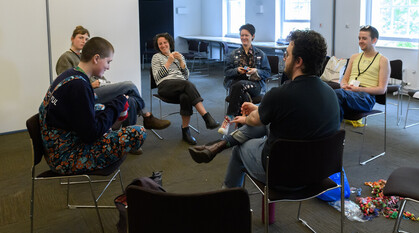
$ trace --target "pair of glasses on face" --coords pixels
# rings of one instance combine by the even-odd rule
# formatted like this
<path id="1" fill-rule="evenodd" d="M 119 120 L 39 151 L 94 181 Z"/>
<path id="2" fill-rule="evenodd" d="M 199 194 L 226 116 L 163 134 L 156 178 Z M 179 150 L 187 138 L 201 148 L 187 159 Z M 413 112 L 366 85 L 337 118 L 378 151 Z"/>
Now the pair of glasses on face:
<path id="1" fill-rule="evenodd" d="M 287 58 L 289 55 L 287 51 L 285 51 L 283 55 L 283 58 L 286 59 L 287 59 Z"/>

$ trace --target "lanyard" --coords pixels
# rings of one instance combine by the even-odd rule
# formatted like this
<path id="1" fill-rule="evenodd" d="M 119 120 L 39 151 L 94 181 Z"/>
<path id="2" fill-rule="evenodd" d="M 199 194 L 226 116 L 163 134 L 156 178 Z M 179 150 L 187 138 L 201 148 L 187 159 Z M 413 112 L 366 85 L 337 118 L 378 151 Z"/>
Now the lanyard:
<path id="1" fill-rule="evenodd" d="M 358 62 L 358 76 L 354 79 L 357 80 L 357 78 L 368 70 L 368 69 L 373 63 L 379 53 L 380 52 L 377 52 L 372 61 L 364 71 L 360 72 L 360 62 L 364 54 L 365 53 L 362 53 L 360 58 Z"/>
<path id="2" fill-rule="evenodd" d="M 70 48 L 70 51 L 74 53 L 79 59 L 81 59 L 79 54 L 78 54 Z"/>

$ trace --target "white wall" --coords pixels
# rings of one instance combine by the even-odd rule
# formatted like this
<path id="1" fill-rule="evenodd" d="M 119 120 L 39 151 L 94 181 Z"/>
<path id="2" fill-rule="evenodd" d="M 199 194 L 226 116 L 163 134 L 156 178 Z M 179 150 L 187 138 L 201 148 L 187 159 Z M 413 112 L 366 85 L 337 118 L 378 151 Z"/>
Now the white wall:
<path id="1" fill-rule="evenodd" d="M 335 56 L 341 58 L 349 58 L 353 54 L 359 51 L 358 43 L 358 39 L 360 20 L 360 0 L 353 0 L 349 1 L 345 0 L 336 0 L 336 23 L 335 52 Z M 332 23 L 332 17 L 328 20 Z"/>
<path id="2" fill-rule="evenodd" d="M 256 29 L 255 37 L 255 41 L 275 41 L 275 0 L 247 0 L 245 8 L 245 23 L 249 23 L 254 25 Z M 263 13 L 260 12 L 260 5 L 263 9 Z"/>
<path id="3" fill-rule="evenodd" d="M 325 39 L 327 43 L 328 47 L 327 54 L 330 55 L 332 54 L 333 27 L 333 23 L 331 19 L 333 18 L 333 0 L 311 0 L 312 4 L 311 5 L 311 15 L 310 28 L 320 33 Z"/>
<path id="4" fill-rule="evenodd" d="M 201 0 L 174 0 L 174 28 L 175 50 L 182 52 L 187 52 L 188 50 L 187 44 L 186 40 L 182 40 L 177 37 L 180 35 L 200 35 L 202 26 L 201 25 Z M 177 14 L 177 8 L 185 8 L 187 12 L 184 14 Z"/>
<path id="5" fill-rule="evenodd" d="M 112 82 L 126 81 L 130 79 L 141 91 L 139 34 L 139 27 L 138 0 L 126 0 L 122 1 L 114 0 L 93 0 L 89 1 L 81 0 L 69 0 L 65 1 L 59 0 L 49 0 L 50 4 L 51 43 L 52 45 L 52 57 L 54 77 L 56 77 L 55 68 L 55 64 L 61 54 L 69 49 L 71 44 L 70 38 L 73 31 L 77 25 L 81 25 L 88 29 L 92 37 L 99 36 L 108 40 L 113 44 L 115 51 L 114 57 L 109 70 L 105 72 L 105 77 Z"/>
<path id="6" fill-rule="evenodd" d="M 0 73 L 1 80 L 0 99 L 0 133 L 26 129 L 25 122 L 28 117 L 36 113 L 49 85 L 49 74 L 46 19 L 46 0 L 23 0 L 5 1 L 1 0 L 0 5 Z M 109 70 L 104 75 L 113 82 L 129 80 L 134 82 L 140 90 L 140 69 L 139 29 L 138 0 L 92 0 L 88 1 L 78 0 L 49 0 L 50 8 L 52 55 L 53 70 L 55 78 L 55 64 L 58 58 L 62 53 L 70 48 L 70 36 L 76 25 L 82 25 L 89 29 L 92 36 L 101 36 L 107 39 L 114 45 L 115 51 L 114 59 Z"/>
<path id="7" fill-rule="evenodd" d="M 15 0 L 13 1 L 0 1 L 0 77 L 1 81 L 0 90 L 0 133 L 19 130 L 26 129 L 25 123 L 28 118 L 36 113 L 49 84 L 48 55 L 46 31 L 46 27 L 37 25 L 45 25 L 46 19 L 45 0 Z"/>

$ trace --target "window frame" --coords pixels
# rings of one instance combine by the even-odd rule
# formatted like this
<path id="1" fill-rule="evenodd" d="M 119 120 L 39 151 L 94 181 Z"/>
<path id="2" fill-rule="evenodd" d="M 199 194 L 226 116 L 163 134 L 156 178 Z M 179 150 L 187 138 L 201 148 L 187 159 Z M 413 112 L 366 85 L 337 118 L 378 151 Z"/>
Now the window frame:
<path id="1" fill-rule="evenodd" d="M 311 14 L 310 16 L 310 20 L 289 19 L 285 19 L 285 9 L 286 1 L 288 0 L 280 0 L 280 17 L 279 24 L 280 28 L 279 33 L 279 39 L 286 39 L 286 35 L 285 37 L 283 37 L 284 23 L 309 23 L 310 25 L 311 19 Z M 310 1 L 310 9 L 311 7 L 311 0 Z"/>
<path id="2" fill-rule="evenodd" d="M 230 5 L 230 1 L 238 1 L 236 0 L 224 0 L 225 2 L 224 6 L 225 6 L 226 11 L 225 16 L 226 17 L 225 24 L 226 28 L 224 36 L 227 37 L 235 38 L 239 38 L 240 37 L 240 33 L 238 31 L 236 32 L 232 32 L 231 29 L 231 24 Z M 244 9 L 246 6 L 246 0 L 241 0 L 244 4 Z M 244 17 L 244 21 L 245 23 L 245 19 Z"/>
<path id="3" fill-rule="evenodd" d="M 363 16 L 361 12 L 361 23 L 365 15 L 365 25 L 371 25 L 373 20 L 373 9 L 372 0 L 365 0 L 365 11 Z M 381 36 L 380 34 L 379 40 L 383 41 L 398 42 L 406 42 L 417 43 L 419 44 L 419 35 L 415 38 L 409 38 L 405 37 L 387 36 Z M 391 47 L 409 49 L 419 49 L 419 46 L 417 47 L 402 47 L 390 45 L 379 45 L 377 46 L 384 47 Z M 410 6 L 410 3 L 405 6 Z M 380 31 L 380 28 L 377 28 L 378 31 Z M 389 8 L 393 10 L 393 7 Z M 412 36 L 411 34 L 408 35 Z"/>

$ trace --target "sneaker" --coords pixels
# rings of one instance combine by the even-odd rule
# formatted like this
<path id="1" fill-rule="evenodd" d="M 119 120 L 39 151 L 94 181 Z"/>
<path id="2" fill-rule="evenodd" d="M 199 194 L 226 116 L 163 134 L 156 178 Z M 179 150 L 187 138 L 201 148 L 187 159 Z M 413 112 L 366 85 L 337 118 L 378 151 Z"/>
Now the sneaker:
<path id="1" fill-rule="evenodd" d="M 149 115 L 151 116 L 145 117 L 144 115 L 143 120 L 143 124 L 146 129 L 164 129 L 170 126 L 171 122 L 168 120 L 164 120 L 156 118 L 151 114 Z"/>
<path id="2" fill-rule="evenodd" d="M 231 119 L 229 116 L 225 116 L 225 118 L 221 126 L 218 130 L 218 133 L 225 135 L 229 134 L 228 133 L 229 128 Z"/>

